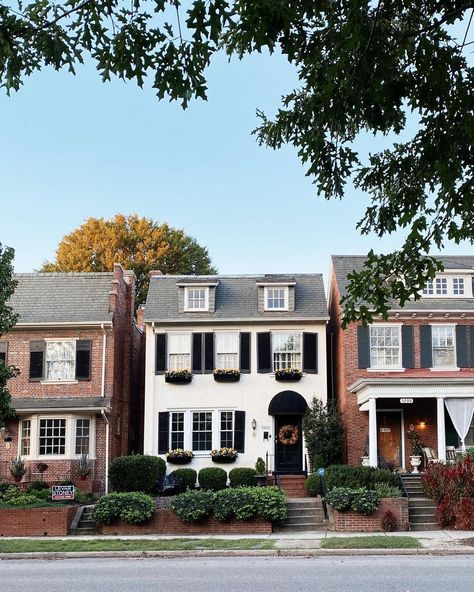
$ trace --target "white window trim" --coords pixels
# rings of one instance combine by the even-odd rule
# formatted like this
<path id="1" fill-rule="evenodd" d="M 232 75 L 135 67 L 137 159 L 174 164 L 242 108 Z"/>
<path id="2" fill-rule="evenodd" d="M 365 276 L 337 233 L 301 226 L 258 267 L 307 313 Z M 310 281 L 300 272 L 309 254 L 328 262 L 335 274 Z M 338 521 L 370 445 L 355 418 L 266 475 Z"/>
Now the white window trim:
<path id="1" fill-rule="evenodd" d="M 450 366 L 433 366 L 429 369 L 434 372 L 451 371 L 459 371 L 460 369 L 457 365 L 457 355 L 456 332 L 456 323 L 432 323 L 430 325 L 433 331 L 433 327 L 453 327 L 453 336 L 454 358 L 454 364 Z M 432 356 L 432 360 L 434 359 L 433 344 L 433 333 L 432 336 L 431 348 Z"/>
<path id="2" fill-rule="evenodd" d="M 401 330 L 402 324 L 388 323 L 377 323 L 369 326 L 369 346 L 370 366 L 367 370 L 371 372 L 401 372 L 405 371 L 402 362 L 403 358 L 402 343 L 402 337 Z M 372 360 L 372 354 L 370 329 L 371 327 L 382 328 L 387 327 L 391 328 L 395 327 L 398 328 L 399 338 L 399 365 L 395 366 L 374 366 Z"/>
<path id="3" fill-rule="evenodd" d="M 235 369 L 238 370 L 240 369 L 240 331 L 214 331 L 214 368 L 220 368 L 217 362 L 218 349 L 217 348 L 217 336 L 220 335 L 232 334 L 237 336 L 237 364 Z"/>
<path id="4" fill-rule="evenodd" d="M 74 342 L 74 368 L 76 367 L 77 355 L 77 342 L 80 338 L 45 338 L 44 341 L 46 345 L 44 352 L 44 373 L 48 372 L 47 371 L 47 343 L 70 342 Z M 59 383 L 63 385 L 66 384 L 78 384 L 79 381 L 74 378 L 66 380 L 44 378 L 40 382 L 40 384 L 57 384 Z"/>
<path id="5" fill-rule="evenodd" d="M 289 285 L 279 285 L 275 284 L 270 286 L 264 286 L 264 310 L 269 312 L 278 311 L 289 311 Z M 284 300 L 285 304 L 284 307 L 276 307 L 268 308 L 268 291 L 271 289 L 284 289 Z"/>
<path id="6" fill-rule="evenodd" d="M 193 413 L 202 412 L 210 412 L 212 415 L 212 444 L 211 449 L 220 449 L 220 414 L 225 411 L 233 413 L 233 431 L 235 431 L 235 407 L 230 407 L 208 408 L 204 408 L 168 409 L 170 426 L 171 426 L 171 413 L 184 413 L 184 450 L 192 450 L 194 458 L 210 458 L 210 451 L 194 451 L 192 445 L 192 421 Z M 168 449 L 171 445 L 171 429 L 170 427 L 168 438 Z"/>
<path id="7" fill-rule="evenodd" d="M 192 371 L 192 333 L 187 331 L 171 331 L 167 333 L 166 362 L 166 368 L 170 369 L 170 355 L 174 355 L 170 352 L 169 343 L 169 337 L 173 335 L 177 335 L 188 336 L 188 350 L 186 353 L 181 355 L 189 355 L 189 366 L 186 370 Z"/>
<path id="8" fill-rule="evenodd" d="M 184 287 L 184 312 L 209 312 L 209 286 L 201 285 L 194 285 L 192 286 L 188 286 Z M 189 290 L 205 290 L 205 303 L 204 308 L 189 308 L 188 303 L 188 298 Z"/>
<path id="9" fill-rule="evenodd" d="M 303 331 L 296 331 L 289 329 L 288 330 L 274 331 L 271 332 L 271 357 L 272 371 L 269 376 L 274 376 L 275 372 L 274 365 L 274 356 L 275 352 L 274 347 L 274 341 L 273 336 L 277 335 L 298 334 L 300 338 L 300 366 L 299 370 L 303 373 Z"/>
<path id="10" fill-rule="evenodd" d="M 89 460 L 96 460 L 96 422 L 94 416 L 78 414 L 79 415 L 65 414 L 39 414 L 18 417 L 18 450 L 21 450 L 21 425 L 23 420 L 31 420 L 30 443 L 30 455 L 21 456 L 23 459 L 33 461 L 75 460 L 81 458 L 81 455 L 75 453 L 76 436 L 76 419 L 90 419 Z M 51 419 L 66 419 L 66 433 L 65 454 L 61 455 L 39 455 L 39 428 L 40 420 L 48 420 Z"/>

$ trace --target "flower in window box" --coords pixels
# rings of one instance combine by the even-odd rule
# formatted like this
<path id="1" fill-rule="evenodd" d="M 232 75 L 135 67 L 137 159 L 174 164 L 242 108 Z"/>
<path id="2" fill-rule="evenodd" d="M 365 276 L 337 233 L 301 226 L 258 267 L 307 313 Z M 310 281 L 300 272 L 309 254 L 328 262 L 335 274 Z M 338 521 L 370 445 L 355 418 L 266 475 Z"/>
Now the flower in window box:
<path id="1" fill-rule="evenodd" d="M 193 452 L 189 450 L 184 450 L 180 448 L 176 448 L 178 449 L 173 449 L 168 451 L 166 455 L 166 459 L 168 463 L 175 464 L 187 464 L 191 462 L 193 457 Z"/>
<path id="2" fill-rule="evenodd" d="M 174 370 L 165 372 L 165 381 L 171 383 L 187 383 L 191 382 L 192 378 L 192 373 L 188 370 Z"/>
<path id="3" fill-rule="evenodd" d="M 240 371 L 233 369 L 226 369 L 218 368 L 213 371 L 214 380 L 220 382 L 234 382 L 239 381 L 240 377 Z"/>
<path id="4" fill-rule="evenodd" d="M 275 371 L 275 379 L 279 381 L 299 381 L 302 377 L 302 371 L 297 368 L 286 368 L 284 369 L 280 369 Z"/>
<path id="5" fill-rule="evenodd" d="M 233 448 L 228 448 L 224 447 L 219 449 L 213 449 L 211 452 L 211 458 L 213 462 L 220 463 L 230 463 L 234 462 L 238 455 L 237 451 Z"/>

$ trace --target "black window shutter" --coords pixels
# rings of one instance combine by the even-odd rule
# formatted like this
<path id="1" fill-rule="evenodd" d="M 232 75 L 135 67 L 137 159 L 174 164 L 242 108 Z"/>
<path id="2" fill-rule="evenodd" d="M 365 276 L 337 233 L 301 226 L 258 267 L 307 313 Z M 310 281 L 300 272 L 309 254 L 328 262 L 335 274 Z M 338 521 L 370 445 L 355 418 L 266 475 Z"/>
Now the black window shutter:
<path id="1" fill-rule="evenodd" d="M 78 340 L 76 344 L 76 380 L 90 380 L 91 374 L 90 362 L 91 358 L 91 340 Z"/>
<path id="2" fill-rule="evenodd" d="M 202 333 L 193 333 L 192 338 L 192 369 L 193 373 L 202 373 Z"/>
<path id="3" fill-rule="evenodd" d="M 362 369 L 370 367 L 370 331 L 368 326 L 364 326 L 360 325 L 357 329 L 358 339 L 358 367 Z"/>
<path id="4" fill-rule="evenodd" d="M 457 366 L 460 368 L 467 368 L 468 366 L 467 336 L 467 325 L 456 325 L 456 348 Z"/>
<path id="5" fill-rule="evenodd" d="M 271 349 L 271 335 L 269 331 L 265 333 L 258 333 L 257 336 L 258 369 L 258 373 L 268 373 L 272 372 Z"/>
<path id="6" fill-rule="evenodd" d="M 166 370 L 167 365 L 166 362 L 167 353 L 166 350 L 166 333 L 157 333 L 156 336 L 156 359 L 155 374 L 163 374 Z"/>
<path id="7" fill-rule="evenodd" d="M 303 333 L 303 371 L 307 373 L 318 373 L 318 333 Z"/>
<path id="8" fill-rule="evenodd" d="M 469 329 L 470 333 L 470 367 L 474 369 L 474 327 L 472 324 Z"/>
<path id="9" fill-rule="evenodd" d="M 7 362 L 7 343 L 5 340 L 4 342 L 0 342 L 0 361 L 4 363 L 6 366 Z"/>
<path id="10" fill-rule="evenodd" d="M 402 337 L 402 362 L 403 368 L 414 368 L 414 355 L 413 326 L 409 325 L 402 325 L 401 331 Z"/>
<path id="11" fill-rule="evenodd" d="M 241 373 L 251 373 L 250 346 L 250 333 L 240 333 L 240 369 Z"/>
<path id="12" fill-rule="evenodd" d="M 205 333 L 204 336 L 205 346 L 204 365 L 204 369 L 205 373 L 212 373 L 214 369 L 214 333 Z"/>
<path id="13" fill-rule="evenodd" d="M 432 330 L 430 325 L 420 325 L 420 366 L 423 368 L 432 368 Z"/>
<path id="14" fill-rule="evenodd" d="M 42 341 L 34 341 L 30 342 L 30 358 L 29 379 L 32 381 L 39 381 L 43 379 L 44 358 L 45 342 L 41 340 Z"/>
<path id="15" fill-rule="evenodd" d="M 169 412 L 159 412 L 158 417 L 158 454 L 164 454 L 168 452 L 169 448 Z"/>
<path id="16" fill-rule="evenodd" d="M 245 411 L 235 411 L 234 418 L 234 447 L 238 453 L 244 453 L 245 449 Z"/>

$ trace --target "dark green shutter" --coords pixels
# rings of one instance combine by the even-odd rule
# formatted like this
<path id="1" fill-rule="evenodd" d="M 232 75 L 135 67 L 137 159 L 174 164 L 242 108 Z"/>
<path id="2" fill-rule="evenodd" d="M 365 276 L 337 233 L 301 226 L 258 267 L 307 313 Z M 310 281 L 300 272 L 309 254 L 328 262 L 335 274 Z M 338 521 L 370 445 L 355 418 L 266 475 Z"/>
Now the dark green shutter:
<path id="1" fill-rule="evenodd" d="M 423 368 L 432 368 L 432 329 L 430 325 L 420 325 L 420 366 Z"/>
<path id="2" fill-rule="evenodd" d="M 158 454 L 164 454 L 168 452 L 169 448 L 169 412 L 159 412 L 158 417 Z"/>
<path id="3" fill-rule="evenodd" d="M 214 369 L 214 333 L 205 333 L 204 336 L 205 346 L 204 365 L 204 369 L 205 373 L 212 373 Z"/>
<path id="4" fill-rule="evenodd" d="M 43 379 L 44 373 L 44 358 L 45 342 L 41 340 L 42 341 L 34 341 L 30 342 L 30 358 L 29 377 L 30 381 L 39 381 Z"/>
<path id="5" fill-rule="evenodd" d="M 192 369 L 193 373 L 202 373 L 202 333 L 192 333 Z"/>
<path id="6" fill-rule="evenodd" d="M 360 325 L 357 329 L 358 341 L 358 367 L 362 369 L 369 368 L 370 366 L 370 334 L 369 327 Z"/>
<path id="7" fill-rule="evenodd" d="M 409 325 L 402 325 L 401 331 L 402 337 L 402 364 L 403 368 L 414 368 L 414 337 L 413 326 Z"/>
<path id="8" fill-rule="evenodd" d="M 91 374 L 91 340 L 78 340 L 76 344 L 76 368 L 75 372 L 76 380 L 90 380 Z"/>
<path id="9" fill-rule="evenodd" d="M 467 325 L 456 325 L 456 350 L 457 366 L 460 368 L 467 368 L 468 366 L 467 334 Z"/>
<path id="10" fill-rule="evenodd" d="M 307 373 L 318 373 L 318 337 L 317 333 L 303 333 L 303 371 Z"/>
<path id="11" fill-rule="evenodd" d="M 3 362 L 6 366 L 7 362 L 7 342 L 5 341 L 1 342 L 0 343 L 0 362 Z"/>
<path id="12" fill-rule="evenodd" d="M 257 336 L 258 369 L 258 373 L 268 373 L 272 372 L 271 347 L 271 335 L 269 331 L 265 333 L 258 333 Z"/>
<path id="13" fill-rule="evenodd" d="M 163 374 L 166 370 L 167 366 L 166 359 L 167 355 L 166 348 L 166 333 L 157 333 L 156 336 L 156 359 L 155 374 Z"/>
<path id="14" fill-rule="evenodd" d="M 251 368 L 250 351 L 251 353 L 250 344 L 250 333 L 240 333 L 240 369 L 241 373 L 251 373 Z"/>
<path id="15" fill-rule="evenodd" d="M 234 418 L 234 448 L 240 453 L 244 453 L 245 449 L 245 411 L 235 411 Z"/>

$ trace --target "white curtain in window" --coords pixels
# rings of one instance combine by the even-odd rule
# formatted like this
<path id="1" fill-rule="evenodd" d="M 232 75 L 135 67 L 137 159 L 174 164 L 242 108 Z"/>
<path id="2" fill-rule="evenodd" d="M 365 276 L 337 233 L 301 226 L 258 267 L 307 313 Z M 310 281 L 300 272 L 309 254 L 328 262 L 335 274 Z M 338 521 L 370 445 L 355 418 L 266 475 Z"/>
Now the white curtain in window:
<path id="1" fill-rule="evenodd" d="M 445 399 L 445 404 L 454 426 L 460 438 L 461 442 L 462 450 L 465 451 L 465 439 L 469 430 L 474 412 L 474 397 L 470 398 L 449 398 Z"/>
<path id="2" fill-rule="evenodd" d="M 75 343 L 72 341 L 65 341 L 61 342 L 48 342 L 47 345 L 46 355 L 47 369 L 47 379 L 52 380 L 70 380 L 74 379 L 75 369 Z"/>

